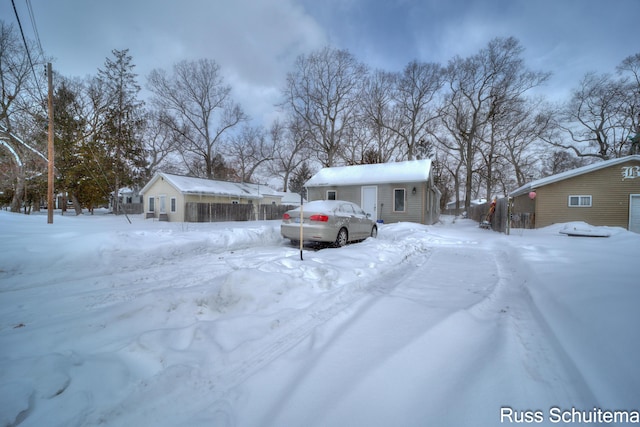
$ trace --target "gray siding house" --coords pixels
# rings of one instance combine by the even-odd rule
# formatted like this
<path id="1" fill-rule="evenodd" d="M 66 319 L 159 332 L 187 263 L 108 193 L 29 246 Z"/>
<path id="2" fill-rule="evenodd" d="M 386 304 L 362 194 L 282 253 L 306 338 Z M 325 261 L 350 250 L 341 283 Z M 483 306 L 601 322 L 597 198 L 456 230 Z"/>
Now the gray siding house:
<path id="1" fill-rule="evenodd" d="M 347 200 L 358 204 L 376 220 L 387 223 L 404 222 L 413 222 L 425 224 L 432 224 L 438 221 L 440 212 L 440 193 L 433 183 L 431 160 L 415 160 L 402 162 L 323 168 L 305 183 L 308 200 Z"/>

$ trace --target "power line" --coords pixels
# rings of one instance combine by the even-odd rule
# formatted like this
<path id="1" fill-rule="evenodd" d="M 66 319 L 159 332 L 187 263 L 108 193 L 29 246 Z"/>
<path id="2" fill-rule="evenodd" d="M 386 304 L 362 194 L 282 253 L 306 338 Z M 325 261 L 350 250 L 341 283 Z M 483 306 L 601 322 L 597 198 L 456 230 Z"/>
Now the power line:
<path id="1" fill-rule="evenodd" d="M 35 80 L 36 85 L 38 89 L 38 92 L 43 100 L 45 98 L 41 89 L 39 83 L 35 70 L 29 49 L 23 30 L 19 16 L 15 5 L 15 1 L 11 0 L 14 11 L 17 21 L 18 25 L 26 51 L 27 55 Z"/>
<path id="2" fill-rule="evenodd" d="M 26 0 L 27 7 L 29 14 L 32 26 L 40 52 L 40 56 L 44 57 L 44 53 L 37 28 L 35 19 L 32 6 L 30 0 Z"/>

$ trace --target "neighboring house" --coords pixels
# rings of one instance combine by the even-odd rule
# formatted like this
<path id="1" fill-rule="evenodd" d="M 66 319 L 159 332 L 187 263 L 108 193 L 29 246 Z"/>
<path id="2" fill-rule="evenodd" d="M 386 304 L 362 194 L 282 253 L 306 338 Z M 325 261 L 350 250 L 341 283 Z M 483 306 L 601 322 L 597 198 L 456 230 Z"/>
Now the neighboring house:
<path id="1" fill-rule="evenodd" d="M 434 186 L 430 160 L 415 160 L 402 162 L 323 168 L 305 183 L 308 200 L 345 200 L 357 203 L 376 220 L 391 223 L 403 221 L 432 224 L 439 220 L 440 191 Z"/>
<path id="2" fill-rule="evenodd" d="M 535 228 L 540 228 L 556 223 L 575 221 L 582 221 L 595 226 L 612 226 L 623 227 L 640 234 L 640 154 L 600 162 L 533 181 L 510 193 L 513 198 L 512 214 L 517 215 L 533 215 Z"/>
<path id="3" fill-rule="evenodd" d="M 448 214 L 458 214 L 464 212 L 465 204 L 465 200 L 459 200 L 459 207 L 456 211 L 456 201 L 454 201 L 447 203 L 445 208 Z M 472 206 L 476 206 L 484 204 L 488 202 L 487 199 L 481 198 L 477 199 L 471 200 L 470 205 Z"/>
<path id="4" fill-rule="evenodd" d="M 282 197 L 281 203 L 284 205 L 293 206 L 299 206 L 302 202 L 300 194 L 298 193 L 288 191 L 286 192 L 278 192 Z"/>
<path id="5" fill-rule="evenodd" d="M 119 201 L 118 203 L 119 211 L 115 213 L 115 209 L 113 197 L 113 191 L 110 195 L 109 204 L 109 210 L 114 213 L 119 214 L 123 213 L 130 214 L 138 214 L 143 213 L 142 195 L 137 191 L 128 187 L 122 187 L 118 192 Z"/>
<path id="6" fill-rule="evenodd" d="M 188 221 L 197 221 L 187 208 L 193 210 L 196 204 L 204 205 L 225 204 L 252 205 L 250 219 L 258 219 L 258 204 L 277 205 L 281 204 L 282 195 L 265 185 L 238 183 L 182 176 L 163 173 L 157 173 L 145 186 L 140 192 L 143 196 L 144 210 L 147 218 L 157 218 L 163 220 L 183 222 Z"/>

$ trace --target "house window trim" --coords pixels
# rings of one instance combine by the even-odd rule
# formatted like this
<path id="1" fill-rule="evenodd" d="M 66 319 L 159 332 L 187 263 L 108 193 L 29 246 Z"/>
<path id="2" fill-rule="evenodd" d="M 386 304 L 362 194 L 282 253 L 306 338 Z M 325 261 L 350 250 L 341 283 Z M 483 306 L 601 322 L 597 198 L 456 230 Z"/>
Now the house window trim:
<path id="1" fill-rule="evenodd" d="M 593 206 L 593 199 L 592 195 L 569 195 L 568 198 L 568 207 L 571 208 L 589 208 Z M 578 204 L 572 204 L 572 198 L 578 198 Z M 583 198 L 588 198 L 588 204 L 582 204 Z"/>
<path id="2" fill-rule="evenodd" d="M 151 213 L 155 213 L 155 196 L 150 196 L 149 195 L 148 200 L 147 212 Z"/>
<path id="3" fill-rule="evenodd" d="M 337 195 L 337 190 L 327 190 L 326 193 L 326 200 L 338 200 Z M 331 193 L 333 193 L 333 199 L 329 197 L 330 192 Z"/>
<path id="4" fill-rule="evenodd" d="M 407 189 L 402 187 L 398 187 L 393 189 L 393 212 L 396 213 L 407 213 Z M 403 210 L 397 210 L 396 207 L 396 191 L 402 191 L 403 193 Z"/>
<path id="5" fill-rule="evenodd" d="M 176 213 L 177 211 L 177 201 L 176 197 L 171 197 L 170 200 L 170 212 L 172 213 Z"/>

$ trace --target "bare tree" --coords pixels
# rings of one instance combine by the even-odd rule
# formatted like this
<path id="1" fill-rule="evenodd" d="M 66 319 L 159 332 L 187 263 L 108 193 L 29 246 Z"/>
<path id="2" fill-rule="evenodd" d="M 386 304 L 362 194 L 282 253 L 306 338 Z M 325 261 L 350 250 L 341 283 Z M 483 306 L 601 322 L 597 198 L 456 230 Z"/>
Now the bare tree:
<path id="1" fill-rule="evenodd" d="M 283 90 L 284 104 L 295 118 L 299 118 L 306 128 L 305 132 L 308 137 L 319 161 L 325 166 L 334 166 L 340 157 L 342 146 L 356 121 L 362 84 L 367 74 L 367 67 L 356 60 L 354 56 L 345 50 L 332 49 L 328 47 L 307 56 L 302 55 L 297 58 L 294 71 L 288 74 L 286 86 Z"/>
<path id="2" fill-rule="evenodd" d="M 306 128 L 299 117 L 293 117 L 291 122 L 284 124 L 275 120 L 270 129 L 270 137 L 274 146 L 274 161 L 269 163 L 269 169 L 272 175 L 282 178 L 283 182 L 283 191 L 288 191 L 291 174 L 305 161 L 309 158 L 309 150 L 308 139 L 306 136 Z"/>
<path id="3" fill-rule="evenodd" d="M 507 188 L 520 187 L 530 180 L 540 166 L 538 160 L 543 157 L 547 147 L 542 141 L 545 136 L 552 131 L 553 124 L 550 116 L 550 112 L 544 105 L 542 100 L 527 99 L 526 101 L 516 105 L 510 111 L 502 131 L 503 151 L 506 162 L 510 165 L 508 178 L 503 186 Z"/>
<path id="4" fill-rule="evenodd" d="M 232 160 L 231 165 L 238 174 L 238 179 L 242 182 L 251 182 L 257 169 L 274 159 L 275 151 L 274 140 L 268 137 L 262 128 L 245 125 L 238 134 L 232 136 L 225 144 L 225 152 Z"/>
<path id="5" fill-rule="evenodd" d="M 167 161 L 176 149 L 176 142 L 179 138 L 179 134 L 176 130 L 177 125 L 172 117 L 161 111 L 153 111 L 147 113 L 147 117 L 145 121 L 144 138 L 146 157 L 147 161 L 145 175 L 147 181 L 152 177 L 154 173 L 161 169 L 166 172 L 179 170 L 175 165 Z"/>
<path id="6" fill-rule="evenodd" d="M 46 160 L 38 146 L 39 142 L 46 140 L 46 135 L 42 129 L 38 127 L 37 118 L 46 116 L 44 108 L 45 104 L 39 89 L 42 85 L 32 67 L 41 67 L 43 62 L 30 59 L 27 48 L 15 29 L 12 25 L 8 25 L 0 20 L 0 81 L 1 85 L 0 102 L 0 149 L 9 154 L 4 158 L 11 162 L 11 167 L 7 168 L 12 181 L 13 193 L 11 204 L 11 212 L 19 212 L 25 197 L 26 181 L 28 177 L 40 174 L 43 166 L 42 160 Z M 30 164 L 29 160 L 35 156 L 40 159 L 36 163 Z M 28 49 L 35 52 L 35 44 L 29 43 Z"/>
<path id="7" fill-rule="evenodd" d="M 563 107 L 556 121 L 559 131 L 546 140 L 554 146 L 568 150 L 572 150 L 577 156 L 582 157 L 605 160 L 626 155 L 629 150 L 629 135 L 632 130 L 633 114 L 630 110 L 634 108 L 630 92 L 629 83 L 626 79 L 614 79 L 610 74 L 601 74 L 589 73 L 581 80 L 579 87 L 573 91 L 571 98 Z M 565 134 L 569 140 L 565 140 Z"/>
<path id="8" fill-rule="evenodd" d="M 400 126 L 397 118 L 392 115 L 394 105 L 393 92 L 396 81 L 396 74 L 378 70 L 373 73 L 366 81 L 361 103 L 363 122 L 369 142 L 365 149 L 364 157 L 368 158 L 368 163 L 384 163 L 400 156 L 399 150 L 402 143 L 397 130 Z"/>
<path id="9" fill-rule="evenodd" d="M 240 106 L 231 99 L 231 86 L 225 84 L 218 65 L 214 60 L 203 59 L 196 61 L 182 61 L 174 65 L 171 76 L 161 69 L 153 70 L 148 77 L 148 86 L 153 94 L 153 103 L 167 114 L 173 117 L 174 129 L 180 136 L 178 144 L 187 164 L 202 164 L 206 178 L 214 178 L 214 172 L 219 153 L 218 147 L 224 135 L 249 119 Z"/>
<path id="10" fill-rule="evenodd" d="M 542 176 L 548 176 L 560 173 L 587 165 L 586 159 L 578 157 L 571 151 L 559 149 L 557 149 L 545 156 L 544 155 L 542 168 L 541 170 Z"/>
<path id="11" fill-rule="evenodd" d="M 422 151 L 422 157 L 429 157 L 432 153 L 432 148 L 425 145 L 435 130 L 435 125 L 438 118 L 438 112 L 434 101 L 444 83 L 442 66 L 435 63 L 419 63 L 413 60 L 404 69 L 397 79 L 393 97 L 395 104 L 395 113 L 398 119 L 390 129 L 395 131 L 404 143 L 407 160 L 413 160 L 416 156 L 418 151 Z"/>
<path id="12" fill-rule="evenodd" d="M 500 121 L 506 120 L 510 106 L 522 98 L 527 91 L 545 82 L 550 74 L 526 70 L 521 56 L 523 49 L 517 40 L 510 38 L 496 38 L 477 54 L 465 59 L 457 57 L 450 61 L 447 71 L 447 80 L 449 92 L 441 109 L 442 123 L 446 132 L 446 137 L 439 136 L 440 143 L 449 149 L 457 152 L 465 171 L 465 208 L 469 210 L 475 174 L 484 169 L 486 176 L 493 167 L 496 151 L 496 144 L 503 142 L 492 128 Z"/>
<path id="13" fill-rule="evenodd" d="M 628 136 L 629 144 L 628 154 L 640 154 L 640 52 L 624 59 L 621 64 L 617 67 L 617 72 L 621 75 L 627 77 L 627 102 L 627 115 L 628 126 L 630 130 L 630 135 Z"/>

